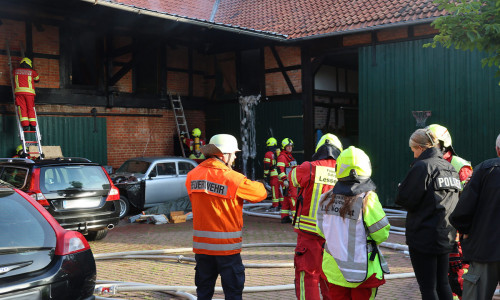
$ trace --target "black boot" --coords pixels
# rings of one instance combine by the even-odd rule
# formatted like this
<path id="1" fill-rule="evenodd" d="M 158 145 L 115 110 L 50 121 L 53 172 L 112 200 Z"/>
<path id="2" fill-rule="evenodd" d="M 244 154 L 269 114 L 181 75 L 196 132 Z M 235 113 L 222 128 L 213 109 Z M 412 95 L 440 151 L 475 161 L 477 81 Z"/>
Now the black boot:
<path id="1" fill-rule="evenodd" d="M 30 125 L 30 131 L 36 131 L 36 126 Z"/>
<path id="2" fill-rule="evenodd" d="M 23 126 L 23 131 L 29 131 L 30 130 L 30 126 Z"/>
<path id="3" fill-rule="evenodd" d="M 281 221 L 282 224 L 291 223 L 292 223 L 292 218 L 291 220 L 290 216 L 286 216 L 282 218 Z"/>

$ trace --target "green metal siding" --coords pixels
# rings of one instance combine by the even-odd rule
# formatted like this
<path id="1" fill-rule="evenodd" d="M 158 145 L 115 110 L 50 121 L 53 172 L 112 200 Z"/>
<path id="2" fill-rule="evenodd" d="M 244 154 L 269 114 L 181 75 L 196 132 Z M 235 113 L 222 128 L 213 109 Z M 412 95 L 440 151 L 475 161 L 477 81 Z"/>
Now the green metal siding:
<path id="1" fill-rule="evenodd" d="M 43 146 L 56 145 L 61 146 L 63 155 L 67 157 L 84 157 L 104 165 L 107 164 L 107 145 L 106 122 L 106 118 L 76 117 L 52 117 L 38 116 L 39 126 L 41 132 L 42 138 L 41 142 Z M 16 147 L 20 144 L 15 117 L 2 115 L 0 119 L 0 157 L 11 157 L 14 153 Z M 94 121 L 96 122 L 94 129 Z"/>
<path id="2" fill-rule="evenodd" d="M 474 166 L 484 160 L 495 156 L 494 145 L 496 137 L 500 132 L 500 118 L 494 116 L 500 112 L 500 88 L 491 68 L 482 68 L 480 61 L 483 56 L 480 52 L 461 51 L 439 48 L 425 48 L 421 47 L 430 40 L 420 40 L 380 45 L 375 46 L 375 54 L 372 46 L 361 48 L 359 52 L 360 80 L 359 93 L 360 131 L 360 147 L 365 150 L 372 160 L 373 170 L 373 178 L 377 185 L 380 199 L 384 205 L 394 205 L 398 182 L 403 180 L 413 159 L 413 155 L 408 145 L 409 137 L 417 128 L 411 112 L 421 110 L 432 110 L 432 115 L 425 124 L 438 123 L 448 128 L 452 136 L 453 145 L 459 156 L 471 161 Z"/>
<path id="3" fill-rule="evenodd" d="M 256 178 L 262 178 L 263 174 L 263 159 L 266 149 L 266 141 L 270 136 L 270 129 L 272 129 L 274 136 L 280 145 L 282 139 L 288 137 L 294 141 L 294 151 L 298 151 L 302 153 L 292 153 L 296 160 L 300 163 L 304 161 L 303 128 L 303 121 L 302 117 L 297 117 L 303 115 L 303 108 L 301 100 L 286 100 L 282 101 L 261 101 L 256 108 L 256 131 L 257 155 L 254 163 Z M 220 133 L 234 134 L 241 143 L 240 132 L 240 110 L 238 103 L 213 104 L 207 109 L 206 116 L 206 132 L 207 144 L 209 138 L 215 134 Z"/>

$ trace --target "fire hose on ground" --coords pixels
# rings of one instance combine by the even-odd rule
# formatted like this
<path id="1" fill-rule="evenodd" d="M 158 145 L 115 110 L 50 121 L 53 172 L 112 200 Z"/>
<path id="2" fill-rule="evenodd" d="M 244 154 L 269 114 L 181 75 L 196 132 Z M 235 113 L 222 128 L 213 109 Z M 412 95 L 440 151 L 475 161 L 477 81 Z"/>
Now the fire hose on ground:
<path id="1" fill-rule="evenodd" d="M 110 294 L 114 295 L 120 292 L 145 291 L 158 291 L 164 292 L 187 299 L 197 299 L 189 292 L 196 292 L 196 286 L 164 286 L 141 283 L 112 281 L 98 281 L 96 288 L 96 293 L 101 294 Z M 194 262 L 194 258 L 184 257 L 183 255 L 175 256 L 165 256 L 160 254 L 167 254 L 183 252 L 191 252 L 193 248 L 178 248 L 176 249 L 146 250 L 98 254 L 94 255 L 96 260 L 119 259 L 164 259 L 176 261 L 179 263 L 186 262 Z M 246 293 L 293 290 L 296 288 L 294 284 L 286 285 L 263 286 L 251 287 L 245 287 L 243 292 Z M 241 248 L 264 247 L 295 247 L 296 243 L 255 243 L 251 244 L 244 244 Z M 271 264 L 243 264 L 247 268 L 271 268 L 284 267 L 289 268 L 293 267 L 293 263 L 275 263 Z M 414 277 L 414 273 L 401 273 L 399 274 L 389 274 L 384 277 L 387 279 L 397 279 Z M 402 250 L 406 246 L 388 243 L 382 243 L 381 246 L 387 245 L 387 247 L 397 250 Z M 215 291 L 219 293 L 223 292 L 222 287 L 216 287 Z M 96 299 L 113 299 L 105 297 L 96 297 Z"/>

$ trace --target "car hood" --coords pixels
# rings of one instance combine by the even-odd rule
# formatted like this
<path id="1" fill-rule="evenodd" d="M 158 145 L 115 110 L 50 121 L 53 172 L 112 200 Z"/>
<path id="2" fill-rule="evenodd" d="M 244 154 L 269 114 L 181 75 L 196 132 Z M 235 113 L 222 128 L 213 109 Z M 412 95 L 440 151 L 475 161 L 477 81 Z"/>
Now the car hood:
<path id="1" fill-rule="evenodd" d="M 144 174 L 131 173 L 125 172 L 121 172 L 110 175 L 110 177 L 115 185 L 118 184 L 128 184 L 137 183 L 137 182 L 142 180 L 146 177 L 145 176 Z"/>

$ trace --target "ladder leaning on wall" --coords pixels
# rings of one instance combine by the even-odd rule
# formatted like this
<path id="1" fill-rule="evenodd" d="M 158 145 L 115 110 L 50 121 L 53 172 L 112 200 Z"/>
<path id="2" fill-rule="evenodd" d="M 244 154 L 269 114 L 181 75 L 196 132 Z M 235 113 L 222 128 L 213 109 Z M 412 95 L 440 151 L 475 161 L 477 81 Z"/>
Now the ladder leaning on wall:
<path id="1" fill-rule="evenodd" d="M 23 150 L 23 155 L 20 157 L 32 157 L 38 155 L 40 159 L 44 159 L 44 155 L 42 151 L 41 136 L 38 123 L 39 124 L 35 108 L 33 108 L 35 113 L 36 125 L 34 131 L 24 131 L 20 121 L 19 111 L 17 106 L 15 102 L 15 90 L 13 70 L 12 59 L 8 39 L 6 42 L 6 46 L 8 58 L 9 71 L 13 97 L 16 116 L 17 125 L 20 139 Z M 35 136 L 35 140 L 26 140 L 26 136 L 27 132 L 31 136 Z M 38 151 L 30 152 L 29 146 L 37 146 Z M 21 47 L 21 56 L 24 57 L 24 52 L 22 44 Z"/>
<path id="2" fill-rule="evenodd" d="M 189 131 L 185 117 L 184 110 L 182 104 L 180 95 L 177 95 L 177 99 L 170 93 L 168 93 L 174 115 L 174 118 L 176 122 L 177 130 L 180 146 L 182 153 L 183 157 L 187 157 L 185 152 L 184 143 L 182 136 L 183 134 L 185 138 L 190 139 Z"/>

